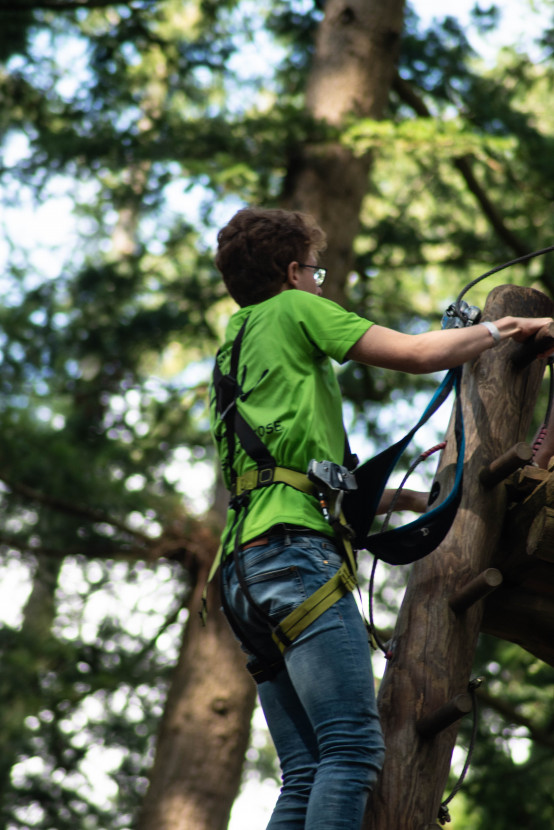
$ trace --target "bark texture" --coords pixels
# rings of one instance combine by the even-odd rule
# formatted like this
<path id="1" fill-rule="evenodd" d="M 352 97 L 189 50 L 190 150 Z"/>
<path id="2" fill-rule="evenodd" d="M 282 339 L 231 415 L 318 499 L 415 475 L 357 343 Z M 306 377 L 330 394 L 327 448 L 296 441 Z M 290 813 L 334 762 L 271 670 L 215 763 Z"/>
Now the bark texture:
<path id="1" fill-rule="evenodd" d="M 511 359 L 519 347 L 509 340 L 463 368 L 463 406 L 466 436 L 464 495 L 453 527 L 441 546 L 429 556 L 414 565 L 394 633 L 390 661 L 380 689 L 379 702 L 387 749 L 384 769 L 364 826 L 366 830 L 418 830 L 435 826 L 458 729 L 457 722 L 432 737 L 420 737 L 416 723 L 467 691 L 483 610 L 482 600 L 457 615 L 450 607 L 449 599 L 490 565 L 500 535 L 506 503 L 506 490 L 502 485 L 486 489 L 479 480 L 479 471 L 526 437 L 544 368 L 544 360 L 536 360 L 522 371 L 515 368 Z M 491 293 L 485 308 L 484 319 L 495 319 L 504 315 L 539 316 L 552 314 L 552 301 L 537 291 L 504 285 Z M 445 487 L 451 474 L 455 455 L 452 430 L 437 479 Z"/>
<path id="2" fill-rule="evenodd" d="M 202 628 L 198 613 L 207 570 L 202 568 L 189 604 L 190 614 L 162 722 L 148 791 L 136 830 L 226 830 L 232 805 L 240 785 L 243 762 L 249 739 L 250 720 L 255 700 L 255 685 L 244 666 L 245 660 L 221 612 L 217 585 L 212 583 L 208 597 L 209 614 L 206 627 Z M 215 554 L 215 539 L 211 544 L 206 540 L 205 552 Z M 206 563 L 212 558 L 206 554 Z"/>
<path id="3" fill-rule="evenodd" d="M 325 17 L 318 31 L 315 56 L 307 89 L 306 104 L 308 113 L 336 132 L 346 127 L 351 118 L 369 118 L 377 120 L 384 117 L 391 87 L 395 76 L 403 23 L 404 0 L 352 0 L 326 0 Z M 329 270 L 329 278 L 324 291 L 326 297 L 346 305 L 344 287 L 354 261 L 353 243 L 359 228 L 359 218 L 363 200 L 368 188 L 368 177 L 371 165 L 371 155 L 355 156 L 338 138 L 315 144 L 302 145 L 290 159 L 283 200 L 283 207 L 305 211 L 315 216 L 328 235 L 329 244 L 324 263 Z"/>

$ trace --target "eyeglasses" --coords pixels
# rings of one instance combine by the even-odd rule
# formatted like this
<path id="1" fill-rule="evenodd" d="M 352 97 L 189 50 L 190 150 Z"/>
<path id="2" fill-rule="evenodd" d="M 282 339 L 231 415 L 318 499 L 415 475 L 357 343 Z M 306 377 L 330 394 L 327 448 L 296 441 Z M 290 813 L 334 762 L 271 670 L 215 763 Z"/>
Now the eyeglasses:
<path id="1" fill-rule="evenodd" d="M 317 286 L 322 286 L 326 278 L 327 273 L 327 269 L 322 267 L 298 263 L 301 268 L 308 268 L 313 269 L 314 273 L 314 280 Z"/>

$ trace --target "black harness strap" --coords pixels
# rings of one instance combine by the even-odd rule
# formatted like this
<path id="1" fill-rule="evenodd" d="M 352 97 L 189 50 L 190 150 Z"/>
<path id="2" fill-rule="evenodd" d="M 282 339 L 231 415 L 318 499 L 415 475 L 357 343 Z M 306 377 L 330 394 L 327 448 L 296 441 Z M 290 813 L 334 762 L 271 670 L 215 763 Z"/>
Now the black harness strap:
<path id="1" fill-rule="evenodd" d="M 359 489 L 350 492 L 344 501 L 345 518 L 355 534 L 355 547 L 368 550 L 387 563 L 395 565 L 411 563 L 427 555 L 438 546 L 450 528 L 459 505 L 462 493 L 465 440 L 460 392 L 462 367 L 457 367 L 449 371 L 416 425 L 398 442 L 362 464 L 354 473 Z M 449 495 L 436 507 L 419 516 L 416 520 L 405 525 L 381 533 L 369 534 L 378 505 L 388 479 L 401 455 L 415 434 L 439 408 L 449 395 L 453 388 L 456 394 L 455 411 L 455 434 L 457 445 L 457 456 L 455 480 Z"/>
<path id="2" fill-rule="evenodd" d="M 233 556 L 238 580 L 244 595 L 258 618 L 268 626 L 285 648 L 292 643 L 279 628 L 274 626 L 270 617 L 253 598 L 248 587 L 239 556 L 239 546 L 240 532 L 245 519 L 250 497 L 250 490 L 237 494 L 236 489 L 238 475 L 233 463 L 235 455 L 235 435 L 248 456 L 257 463 L 256 487 L 273 484 L 276 461 L 260 438 L 239 412 L 237 404 L 238 400 L 246 400 L 260 380 L 267 374 L 267 370 L 263 372 L 256 384 L 247 392 L 244 391 L 245 369 L 240 383 L 238 379 L 239 362 L 241 347 L 248 320 L 248 316 L 244 321 L 232 345 L 229 373 L 223 375 L 216 359 L 213 376 L 214 388 L 216 396 L 216 408 L 225 425 L 225 433 L 231 482 L 233 494 L 229 506 L 235 511 L 235 518 L 224 543 L 234 535 L 233 544 Z M 269 664 L 261 654 L 249 643 L 228 604 L 222 583 L 222 601 L 232 628 L 259 663 L 259 683 L 278 670 L 279 663 Z"/>
<path id="3" fill-rule="evenodd" d="M 246 400 L 263 377 L 267 374 L 267 370 L 263 372 L 259 379 L 247 393 L 244 389 L 245 369 L 243 373 L 242 383 L 238 379 L 238 370 L 241 346 L 247 324 L 248 316 L 243 323 L 232 345 L 229 372 L 225 375 L 221 372 L 216 358 L 213 376 L 217 411 L 225 424 L 228 453 L 228 460 L 232 485 L 235 484 L 237 474 L 233 465 L 235 450 L 234 436 L 237 436 L 244 450 L 256 463 L 259 467 L 272 469 L 276 466 L 275 460 L 265 445 L 246 421 L 238 410 L 237 400 Z"/>

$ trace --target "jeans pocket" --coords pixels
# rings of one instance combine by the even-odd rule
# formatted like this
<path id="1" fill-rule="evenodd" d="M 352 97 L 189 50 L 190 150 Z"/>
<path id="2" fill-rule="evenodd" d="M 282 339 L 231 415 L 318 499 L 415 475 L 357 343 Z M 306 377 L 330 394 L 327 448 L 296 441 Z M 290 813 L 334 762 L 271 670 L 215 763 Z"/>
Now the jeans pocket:
<path id="1" fill-rule="evenodd" d="M 246 580 L 250 593 L 255 601 L 273 621 L 277 622 L 284 618 L 287 614 L 304 601 L 307 596 L 301 574 L 297 566 L 292 564 L 287 566 L 249 575 Z"/>
<path id="2" fill-rule="evenodd" d="M 313 550 L 322 566 L 325 572 L 338 570 L 343 562 L 343 558 L 334 543 L 330 541 L 322 541 L 318 539 L 312 541 Z"/>

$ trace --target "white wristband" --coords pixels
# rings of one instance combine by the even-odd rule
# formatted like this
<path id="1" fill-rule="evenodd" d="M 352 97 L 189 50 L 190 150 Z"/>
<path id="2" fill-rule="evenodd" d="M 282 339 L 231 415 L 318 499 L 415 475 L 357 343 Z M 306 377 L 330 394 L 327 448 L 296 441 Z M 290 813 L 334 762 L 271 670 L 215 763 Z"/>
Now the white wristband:
<path id="1" fill-rule="evenodd" d="M 501 335 L 496 325 L 489 321 L 484 321 L 479 324 L 487 328 L 491 335 L 494 341 L 495 346 L 499 344 L 501 340 Z"/>

